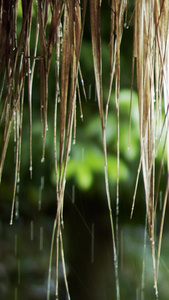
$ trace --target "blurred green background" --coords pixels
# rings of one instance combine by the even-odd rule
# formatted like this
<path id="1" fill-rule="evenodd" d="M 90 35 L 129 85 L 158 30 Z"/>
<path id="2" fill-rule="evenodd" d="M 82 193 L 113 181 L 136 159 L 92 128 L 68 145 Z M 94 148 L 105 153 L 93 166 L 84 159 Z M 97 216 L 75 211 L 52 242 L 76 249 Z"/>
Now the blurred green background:
<path id="1" fill-rule="evenodd" d="M 55 61 L 53 56 L 49 81 L 48 128 L 46 144 L 46 153 L 45 162 L 41 162 L 42 145 L 40 115 L 40 96 L 39 79 L 36 75 L 38 66 L 36 66 L 33 90 L 33 177 L 30 181 L 29 170 L 29 136 L 27 95 L 25 95 L 22 142 L 21 173 L 20 183 L 17 184 L 17 189 L 14 224 L 9 226 L 13 188 L 15 164 L 14 160 L 15 150 L 12 134 L 6 160 L 0 190 L 0 289 L 1 299 L 27 299 L 31 300 L 46 299 L 49 258 L 53 224 L 56 211 L 53 140 L 54 104 L 55 85 L 54 74 Z M 104 161 L 102 147 L 101 127 L 96 99 L 95 83 L 93 69 L 89 13 L 88 11 L 86 22 L 80 60 L 84 83 L 87 96 L 87 103 L 82 95 L 83 122 L 80 116 L 80 109 L 77 101 L 77 122 L 76 143 L 73 144 L 68 165 L 64 209 L 64 227 L 63 234 L 66 265 L 71 299 L 106 300 L 116 298 L 112 243 L 109 216 L 105 193 L 104 170 Z M 120 194 L 119 215 L 117 220 L 116 211 L 116 203 L 117 147 L 116 143 L 117 131 L 115 101 L 113 91 L 111 97 L 107 128 L 108 170 L 113 213 L 119 256 L 119 276 L 121 295 L 121 299 L 154 299 L 152 261 L 148 235 L 145 231 L 145 204 L 143 183 L 141 173 L 139 182 L 134 213 L 131 221 L 130 215 L 139 160 L 139 136 L 136 79 L 134 85 L 131 118 L 131 144 L 128 144 L 130 96 L 133 28 L 131 23 L 128 29 L 124 28 L 121 50 L 121 72 L 120 113 Z M 102 6 L 102 13 L 101 17 L 102 27 L 103 81 L 104 101 L 108 92 L 109 76 L 109 8 L 106 0 Z M 169 262 L 168 224 L 165 224 L 159 274 L 159 292 L 163 300 L 168 299 Z M 67 299 L 63 276 L 62 266 L 60 261 L 59 272 L 59 300 Z M 51 299 L 55 299 L 55 258 L 52 260 Z M 33 21 L 31 38 L 32 54 L 34 49 L 34 40 L 36 21 L 35 16 L 36 8 L 34 3 Z M 159 197 L 161 201 L 164 194 L 166 181 L 165 167 L 162 176 Z M 156 229 L 158 237 L 161 212 L 160 203 L 157 210 L 157 220 Z M 19 7 L 18 24 L 18 33 L 21 27 L 22 12 Z M 157 156 L 157 167 L 156 172 L 158 177 L 160 160 Z M 132 13 L 133 5 L 129 6 L 128 20 Z"/>

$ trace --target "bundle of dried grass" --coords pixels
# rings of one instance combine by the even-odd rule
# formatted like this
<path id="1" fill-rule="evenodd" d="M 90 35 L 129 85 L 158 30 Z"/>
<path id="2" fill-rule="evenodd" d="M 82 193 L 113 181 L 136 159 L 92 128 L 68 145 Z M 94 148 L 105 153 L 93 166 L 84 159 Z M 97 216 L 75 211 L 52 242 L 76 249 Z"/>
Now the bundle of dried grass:
<path id="1" fill-rule="evenodd" d="M 168 89 L 167 83 L 168 77 L 166 70 L 168 63 L 168 19 L 169 13 L 167 1 L 136 1 L 135 6 L 135 25 L 134 48 L 134 56 L 136 57 L 137 77 L 137 83 L 139 106 L 140 143 L 141 151 L 141 156 L 145 193 L 146 207 L 148 220 L 148 224 L 152 253 L 154 273 L 154 285 L 157 297 L 158 296 L 157 281 L 157 277 L 159 261 L 159 253 L 158 257 L 157 265 L 156 266 L 155 249 L 154 223 L 155 221 L 155 206 L 154 202 L 155 192 L 155 168 L 156 146 L 156 138 L 158 141 L 157 128 L 162 102 L 162 91 L 164 91 L 164 102 L 167 124 L 168 114 L 167 110 L 168 104 L 167 99 Z M 160 253 L 161 241 L 161 237 L 159 243 L 159 251 Z M 167 194 L 168 192 L 168 182 L 167 184 Z M 161 231 L 163 225 L 161 222 Z M 166 133 L 167 135 L 168 127 Z M 164 201 L 164 206 L 166 205 Z M 164 215 L 165 208 L 163 212 Z"/>
<path id="2" fill-rule="evenodd" d="M 16 158 L 15 177 L 11 217 L 12 225 L 15 202 L 16 185 L 20 178 L 20 171 L 22 136 L 22 126 L 24 107 L 25 86 L 27 84 L 29 109 L 30 163 L 30 176 L 32 176 L 32 90 L 35 64 L 38 59 L 41 88 L 41 98 L 40 103 L 43 143 L 42 162 L 45 158 L 45 144 L 48 125 L 47 121 L 48 99 L 48 80 L 52 53 L 55 52 L 55 72 L 56 76 L 55 93 L 54 130 L 54 150 L 55 166 L 57 209 L 52 240 L 51 253 L 51 259 L 55 233 L 56 231 L 56 246 L 57 252 L 56 269 L 58 273 L 58 266 L 59 248 L 61 250 L 67 293 L 69 293 L 65 269 L 62 236 L 63 210 L 66 169 L 72 141 L 73 124 L 75 120 L 75 114 L 76 92 L 78 88 L 78 74 L 80 70 L 79 60 L 86 14 L 87 0 L 54 0 L 39 0 L 35 2 L 37 12 L 36 31 L 36 37 L 34 43 L 34 54 L 30 53 L 30 41 L 32 26 L 32 18 L 33 0 L 24 1 L 20 4 L 18 0 L 0 1 L 0 34 L 1 38 L 0 51 L 0 71 L 3 78 L 0 95 L 1 99 L 0 122 L 3 132 L 3 136 L 1 144 L 0 169 L 0 180 L 1 178 L 8 145 L 13 125 L 14 131 L 14 139 L 16 146 Z M 155 291 L 158 296 L 157 281 L 162 233 L 168 190 L 168 181 L 165 195 L 158 251 L 158 258 L 156 264 L 154 231 L 155 209 L 155 173 L 156 139 L 160 141 L 161 135 L 157 136 L 157 126 L 162 105 L 162 92 L 164 101 L 165 117 L 163 131 L 166 127 L 166 141 L 167 153 L 169 158 L 168 117 L 168 93 L 169 79 L 168 64 L 169 60 L 168 37 L 168 26 L 169 9 L 167 0 L 135 0 L 134 19 L 134 44 L 133 63 L 136 59 L 140 136 L 141 161 L 143 173 L 147 214 L 149 231 L 153 262 Z M 107 166 L 106 128 L 109 104 L 113 81 L 115 85 L 115 94 L 117 122 L 117 206 L 119 199 L 119 162 L 120 158 L 119 135 L 120 131 L 119 116 L 120 70 L 120 48 L 124 24 L 124 16 L 129 0 L 109 0 L 111 25 L 110 30 L 110 77 L 109 92 L 105 105 L 103 105 L 102 64 L 101 41 L 101 24 L 100 15 L 102 0 L 90 0 L 91 35 L 96 86 L 98 105 L 101 123 L 103 142 L 103 150 L 105 161 L 105 184 L 111 224 L 114 255 L 117 299 L 120 299 L 120 291 L 118 277 L 118 256 L 112 214 Z M 22 28 L 17 37 L 17 20 L 18 2 L 22 7 Z M 51 18 L 48 35 L 46 30 L 50 11 Z M 41 54 L 37 55 L 38 40 Z M 58 282 L 56 278 L 56 296 L 58 293 Z M 60 147 L 58 154 L 57 145 L 58 139 Z M 60 109 L 57 108 L 60 97 Z M 59 128 L 60 136 L 56 136 Z"/>

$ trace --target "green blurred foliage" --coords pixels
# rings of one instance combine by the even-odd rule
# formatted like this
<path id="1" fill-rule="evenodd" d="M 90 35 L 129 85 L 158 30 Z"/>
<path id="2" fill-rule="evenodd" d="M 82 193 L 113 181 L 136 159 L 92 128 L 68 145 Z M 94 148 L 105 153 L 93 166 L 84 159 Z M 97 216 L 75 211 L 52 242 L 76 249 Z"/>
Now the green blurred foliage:
<path id="1" fill-rule="evenodd" d="M 102 141 L 100 120 L 98 113 L 89 117 L 84 115 L 84 125 L 77 129 L 77 138 L 76 144 L 72 146 L 70 157 L 67 170 L 67 179 L 74 177 L 75 182 L 79 189 L 91 189 L 92 185 L 95 190 L 97 190 L 97 182 L 94 180 L 96 173 L 100 174 L 100 181 L 104 179 L 104 157 L 102 147 Z M 130 90 L 122 90 L 120 97 L 120 106 L 121 110 L 120 125 L 120 162 L 119 177 L 120 181 L 124 181 L 129 178 L 130 170 L 130 162 L 138 159 L 139 151 L 139 138 L 137 118 L 137 98 L 136 93 L 133 93 L 132 117 L 131 124 L 132 135 L 130 147 L 129 148 L 128 141 L 129 119 Z M 115 183 L 117 178 L 117 129 L 115 105 L 111 103 L 110 107 L 106 133 L 108 153 L 108 172 L 110 183 Z M 112 102 L 114 103 L 114 95 L 112 95 Z M 90 103 L 88 103 L 90 110 Z"/>

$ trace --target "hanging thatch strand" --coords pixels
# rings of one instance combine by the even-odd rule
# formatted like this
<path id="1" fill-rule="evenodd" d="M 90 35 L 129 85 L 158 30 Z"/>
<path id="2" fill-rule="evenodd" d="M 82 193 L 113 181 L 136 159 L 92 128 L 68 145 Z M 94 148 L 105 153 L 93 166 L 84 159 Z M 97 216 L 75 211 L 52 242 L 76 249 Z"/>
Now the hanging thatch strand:
<path id="1" fill-rule="evenodd" d="M 72 131 L 76 129 L 76 91 L 79 95 L 78 72 L 82 77 L 79 61 L 87 4 L 87 0 L 51 0 L 23 1 L 13 0 L 5 1 L 1 0 L 0 5 L 0 74 L 2 79 L 0 89 L 0 125 L 2 129 L 2 137 L 0 155 L 0 182 L 2 176 L 4 163 L 11 134 L 13 132 L 15 147 L 15 175 L 13 197 L 10 223 L 13 224 L 13 215 L 15 203 L 16 186 L 20 179 L 22 123 L 23 123 L 25 90 L 27 91 L 27 96 L 29 109 L 30 175 L 31 179 L 33 170 L 32 161 L 32 94 L 34 73 L 36 61 L 39 63 L 37 72 L 40 77 L 40 106 L 43 147 L 42 148 L 42 163 L 45 159 L 45 148 L 48 125 L 47 119 L 48 103 L 48 84 L 52 55 L 55 54 L 55 77 L 54 144 L 55 173 L 57 206 L 57 210 L 52 239 L 50 265 L 51 261 L 55 232 L 56 234 L 56 297 L 58 293 L 58 270 L 59 250 L 60 248 L 67 291 L 69 293 L 65 267 L 62 236 L 64 193 L 66 180 L 66 172 L 73 136 Z M 135 6 L 132 16 L 134 16 L 133 58 L 132 77 L 134 76 L 134 61 L 136 65 L 141 155 L 139 170 L 142 168 L 144 183 L 146 208 L 152 255 L 154 275 L 154 284 L 157 297 L 158 293 L 157 283 L 163 226 L 169 186 L 168 178 L 164 201 L 158 247 L 157 260 L 155 253 L 155 235 L 154 230 L 155 212 L 157 201 L 155 203 L 155 160 L 162 134 L 165 132 L 165 143 L 163 148 L 167 153 L 167 165 L 169 173 L 169 138 L 168 134 L 169 119 L 168 115 L 169 105 L 169 43 L 168 39 L 169 33 L 169 9 L 168 0 L 135 0 Z M 116 196 L 117 200 L 116 229 L 118 230 L 120 141 L 120 125 L 119 121 L 120 109 L 119 101 L 120 95 L 120 50 L 124 24 L 124 17 L 129 0 L 109 0 L 107 4 L 110 8 L 110 77 L 108 95 L 104 106 L 104 100 L 102 80 L 102 59 L 101 20 L 100 16 L 102 4 L 101 0 L 90 0 L 90 19 L 95 81 L 103 141 L 103 149 L 105 164 L 105 183 L 112 233 L 113 244 L 117 299 L 120 299 L 120 290 L 118 278 L 118 239 L 115 238 L 108 178 L 106 130 L 109 105 L 113 82 L 115 87 L 115 98 L 117 122 L 117 189 Z M 33 12 L 33 5 L 36 5 L 36 30 L 33 54 L 30 47 Z M 17 22 L 18 5 L 22 8 L 22 18 L 21 31 L 18 33 Z M 162 113 L 162 106 L 166 114 L 160 135 L 157 129 Z M 51 270 L 49 267 L 49 283 Z M 56 147 L 59 142 L 59 149 Z M 38 44 L 40 49 L 38 54 Z M 159 174 L 158 187 L 160 181 Z M 133 202 L 132 215 L 134 207 Z"/>
<path id="2" fill-rule="evenodd" d="M 156 266 L 155 251 L 155 238 L 154 233 L 155 211 L 154 197 L 155 177 L 155 163 L 156 151 L 155 140 L 159 138 L 157 130 L 158 121 L 161 114 L 161 98 L 162 88 L 164 91 L 164 104 L 166 116 L 167 133 L 168 131 L 168 28 L 169 24 L 168 19 L 169 13 L 167 1 L 155 1 L 135 1 L 135 13 L 134 56 L 136 57 L 137 75 L 137 86 L 138 90 L 139 112 L 140 136 L 141 155 L 143 175 L 145 190 L 146 207 L 147 211 L 149 233 L 152 252 L 154 275 L 154 285 L 157 297 L 158 296 L 157 281 L 157 277 L 159 261 L 159 254 L 158 255 L 158 260 Z M 161 238 L 165 209 L 163 209 L 161 228 L 161 232 L 159 242 L 159 248 L 158 252 L 160 254 L 161 242 Z M 167 191 L 168 189 L 168 182 L 167 184 Z M 164 201 L 164 208 L 166 205 Z"/>

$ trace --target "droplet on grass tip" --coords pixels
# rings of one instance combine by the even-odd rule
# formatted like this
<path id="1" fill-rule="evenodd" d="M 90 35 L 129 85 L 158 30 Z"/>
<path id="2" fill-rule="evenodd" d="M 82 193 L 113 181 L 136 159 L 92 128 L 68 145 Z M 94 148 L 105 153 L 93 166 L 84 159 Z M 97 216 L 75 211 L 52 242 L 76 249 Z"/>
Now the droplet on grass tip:
<path id="1" fill-rule="evenodd" d="M 45 158 L 43 156 L 41 159 L 41 163 L 44 163 L 45 162 Z"/>
<path id="2" fill-rule="evenodd" d="M 19 186 L 20 180 L 20 173 L 18 171 L 17 178 L 17 183 Z"/>

